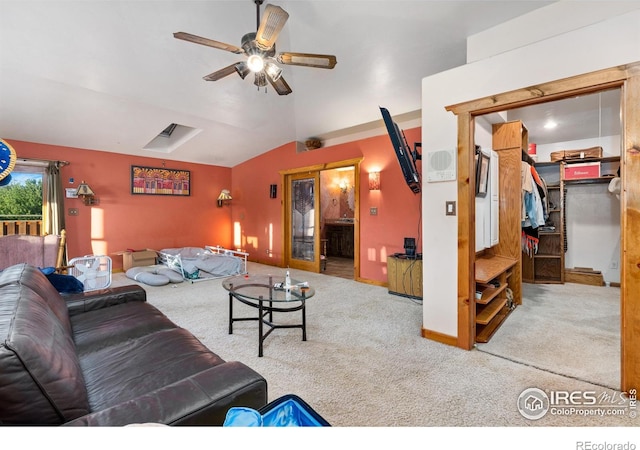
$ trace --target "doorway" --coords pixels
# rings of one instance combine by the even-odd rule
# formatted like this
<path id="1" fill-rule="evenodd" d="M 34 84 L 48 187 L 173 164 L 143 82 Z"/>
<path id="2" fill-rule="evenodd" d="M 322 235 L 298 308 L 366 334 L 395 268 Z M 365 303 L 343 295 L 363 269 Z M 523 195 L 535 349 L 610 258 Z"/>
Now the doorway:
<path id="1" fill-rule="evenodd" d="M 283 209 L 283 240 L 285 248 L 285 266 L 350 279 L 359 279 L 359 181 L 360 163 L 362 158 L 354 159 L 283 171 L 281 173 L 284 188 Z"/>
<path id="2" fill-rule="evenodd" d="M 345 166 L 334 169 L 328 169 L 320 172 L 320 188 L 321 198 L 320 205 L 321 241 L 322 257 L 321 272 L 327 275 L 350 279 L 354 279 L 355 232 L 356 191 L 355 184 L 355 170 L 353 166 Z"/>
<path id="3" fill-rule="evenodd" d="M 522 225 L 522 300 L 491 341 L 475 345 L 478 350 L 616 390 L 620 376 L 620 200 L 607 189 L 618 175 L 622 136 L 621 117 L 621 88 L 616 88 L 475 117 L 474 142 L 484 150 L 490 150 L 493 126 L 507 122 L 520 122 L 525 130 L 529 146 L 522 153 L 522 166 L 536 173 L 541 215 L 535 225 Z M 571 162 L 599 168 L 599 173 L 577 180 L 565 180 L 562 172 Z M 483 207 L 482 199 L 476 198 L 476 226 L 480 225 L 478 210 Z M 558 160 L 561 151 L 569 155 L 563 163 Z"/>
<path id="4" fill-rule="evenodd" d="M 634 157 L 637 153 L 640 117 L 640 111 L 637 107 L 640 101 L 640 77 L 637 70 L 640 63 L 633 63 L 522 89 L 461 104 L 453 105 L 445 108 L 458 116 L 458 199 L 460 204 L 458 219 L 458 309 L 459 316 L 457 346 L 470 350 L 474 344 L 475 303 L 474 299 L 475 285 L 474 269 L 475 263 L 475 230 L 468 226 L 469 218 L 473 218 L 475 213 L 473 200 L 475 188 L 472 176 L 474 153 L 473 127 L 476 116 L 511 108 L 542 103 L 553 100 L 620 87 L 622 91 L 622 105 L 623 129 L 621 164 L 621 223 L 620 244 L 621 290 L 620 294 L 621 314 L 620 328 L 621 342 L 621 391 L 627 391 L 635 387 L 640 381 L 640 356 L 636 350 L 640 344 L 640 333 L 635 325 L 640 321 L 640 310 L 634 297 L 640 288 L 640 274 L 635 263 L 640 257 L 640 241 L 637 236 L 637 228 L 640 224 L 637 213 L 640 208 L 640 186 L 633 182 L 640 174 L 640 160 Z"/>

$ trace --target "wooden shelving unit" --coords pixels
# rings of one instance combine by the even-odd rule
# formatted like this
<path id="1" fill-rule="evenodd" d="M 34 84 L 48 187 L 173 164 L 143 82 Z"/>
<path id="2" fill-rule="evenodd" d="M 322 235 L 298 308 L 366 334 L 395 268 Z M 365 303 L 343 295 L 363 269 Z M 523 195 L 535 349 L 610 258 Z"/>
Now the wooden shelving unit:
<path id="1" fill-rule="evenodd" d="M 476 291 L 480 292 L 479 298 L 473 297 L 474 325 L 474 336 L 477 343 L 487 343 L 513 309 L 522 302 L 521 234 L 520 230 L 522 199 L 521 190 L 513 188 L 520 185 L 522 151 L 528 147 L 528 132 L 522 121 L 512 121 L 493 125 L 492 134 L 492 148 L 498 155 L 499 186 L 498 190 L 499 220 L 499 236 L 496 244 L 480 253 L 476 254 L 475 265 L 475 281 Z M 513 295 L 510 302 L 507 296 L 507 291 Z"/>
<path id="2" fill-rule="evenodd" d="M 475 265 L 476 292 L 482 293 L 480 298 L 476 298 L 476 342 L 486 344 L 511 312 L 511 305 L 508 305 L 506 290 L 509 285 L 509 279 L 512 275 L 512 269 L 518 263 L 517 259 L 493 255 L 487 255 L 476 258 Z"/>
<path id="3" fill-rule="evenodd" d="M 604 157 L 536 163 L 535 166 L 540 176 L 548 182 L 547 191 L 551 207 L 549 211 L 549 222 L 554 223 L 555 231 L 539 231 L 539 239 L 538 252 L 532 256 L 522 253 L 522 278 L 524 282 L 549 284 L 565 282 L 565 210 L 565 201 L 568 187 L 574 185 L 580 185 L 610 182 L 613 176 L 605 176 L 573 180 L 565 180 L 564 175 L 565 165 L 587 162 L 600 162 L 602 171 L 606 175 L 615 174 L 620 164 L 620 157 Z"/>
<path id="4" fill-rule="evenodd" d="M 538 251 L 533 256 L 533 281 L 536 283 L 544 283 L 548 284 L 555 283 L 561 284 L 564 283 L 564 202 L 565 195 L 564 188 L 561 182 L 559 185 L 551 186 L 547 186 L 547 193 L 550 205 L 548 222 L 553 224 L 555 228 L 553 231 L 540 231 L 539 236 Z"/>

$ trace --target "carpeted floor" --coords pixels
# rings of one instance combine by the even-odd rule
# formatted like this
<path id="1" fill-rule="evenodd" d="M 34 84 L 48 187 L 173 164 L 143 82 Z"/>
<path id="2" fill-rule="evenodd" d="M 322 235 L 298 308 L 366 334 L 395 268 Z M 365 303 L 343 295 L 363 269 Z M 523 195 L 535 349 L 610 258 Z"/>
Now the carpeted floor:
<path id="1" fill-rule="evenodd" d="M 634 426 L 638 422 L 628 417 L 548 414 L 536 421 L 523 418 L 516 405 L 518 397 L 525 389 L 536 387 L 546 392 L 586 390 L 615 395 L 608 375 L 591 382 L 581 372 L 573 376 L 562 375 L 556 370 L 545 370 L 543 363 L 527 364 L 516 362 L 516 355 L 501 357 L 477 350 L 467 351 L 437 343 L 421 337 L 422 306 L 409 299 L 388 294 L 386 288 L 325 275 L 292 270 L 292 278 L 309 282 L 316 290 L 316 295 L 307 302 L 307 342 L 302 342 L 300 329 L 275 330 L 265 341 L 264 357 L 258 358 L 257 325 L 254 321 L 234 324 L 234 334 L 228 335 L 228 296 L 218 280 L 153 287 L 147 285 L 148 300 L 179 325 L 189 330 L 213 351 L 226 360 L 240 360 L 267 378 L 270 401 L 286 394 L 297 394 L 333 425 L 345 427 L 504 426 L 516 427 L 543 426 L 594 426 L 601 427 Z M 569 356 L 573 350 L 569 348 L 560 349 L 555 339 L 549 339 L 542 327 L 548 320 L 531 306 L 518 308 L 494 337 L 492 350 L 498 353 L 499 341 L 504 338 L 514 345 L 501 345 L 506 349 L 519 347 L 509 337 L 509 321 L 525 335 L 520 324 L 533 322 L 539 334 L 537 354 L 560 352 Z M 249 262 L 249 273 L 283 275 L 283 269 Z M 580 317 L 597 329 L 599 319 L 575 312 L 575 323 Z M 116 272 L 113 286 L 134 282 Z M 297 315 L 275 315 L 281 321 L 298 320 Z M 535 302 L 542 304 L 549 301 L 540 299 Z M 533 350 L 527 350 L 527 355 L 534 355 Z"/>
<path id="2" fill-rule="evenodd" d="M 490 342 L 476 345 L 479 350 L 546 370 L 613 389 L 620 387 L 620 288 L 568 283 L 564 284 L 523 284 L 523 304 L 514 310 Z"/>

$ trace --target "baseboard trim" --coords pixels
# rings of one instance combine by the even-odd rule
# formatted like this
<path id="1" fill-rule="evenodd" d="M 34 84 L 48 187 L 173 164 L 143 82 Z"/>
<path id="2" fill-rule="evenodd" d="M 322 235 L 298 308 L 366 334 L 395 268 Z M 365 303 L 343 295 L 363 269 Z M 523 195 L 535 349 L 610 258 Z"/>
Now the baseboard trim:
<path id="1" fill-rule="evenodd" d="M 421 332 L 422 337 L 441 343 L 452 346 L 458 347 L 458 338 L 453 336 L 448 335 L 423 328 L 422 327 Z"/>

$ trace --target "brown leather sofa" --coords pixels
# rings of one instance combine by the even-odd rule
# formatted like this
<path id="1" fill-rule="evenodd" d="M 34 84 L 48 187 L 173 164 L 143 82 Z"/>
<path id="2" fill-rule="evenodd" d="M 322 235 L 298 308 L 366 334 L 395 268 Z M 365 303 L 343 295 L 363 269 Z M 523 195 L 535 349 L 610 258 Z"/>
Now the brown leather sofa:
<path id="1" fill-rule="evenodd" d="M 262 376 L 240 362 L 226 362 L 206 347 L 188 331 L 175 325 L 161 312 L 146 301 L 146 291 L 138 285 L 119 287 L 65 296 L 59 294 L 38 268 L 20 263 L 0 272 L 0 425 L 62 425 L 119 426 L 135 423 L 157 423 L 169 425 L 221 425 L 230 406 L 243 406 L 258 409 L 267 404 L 267 382 Z"/>

